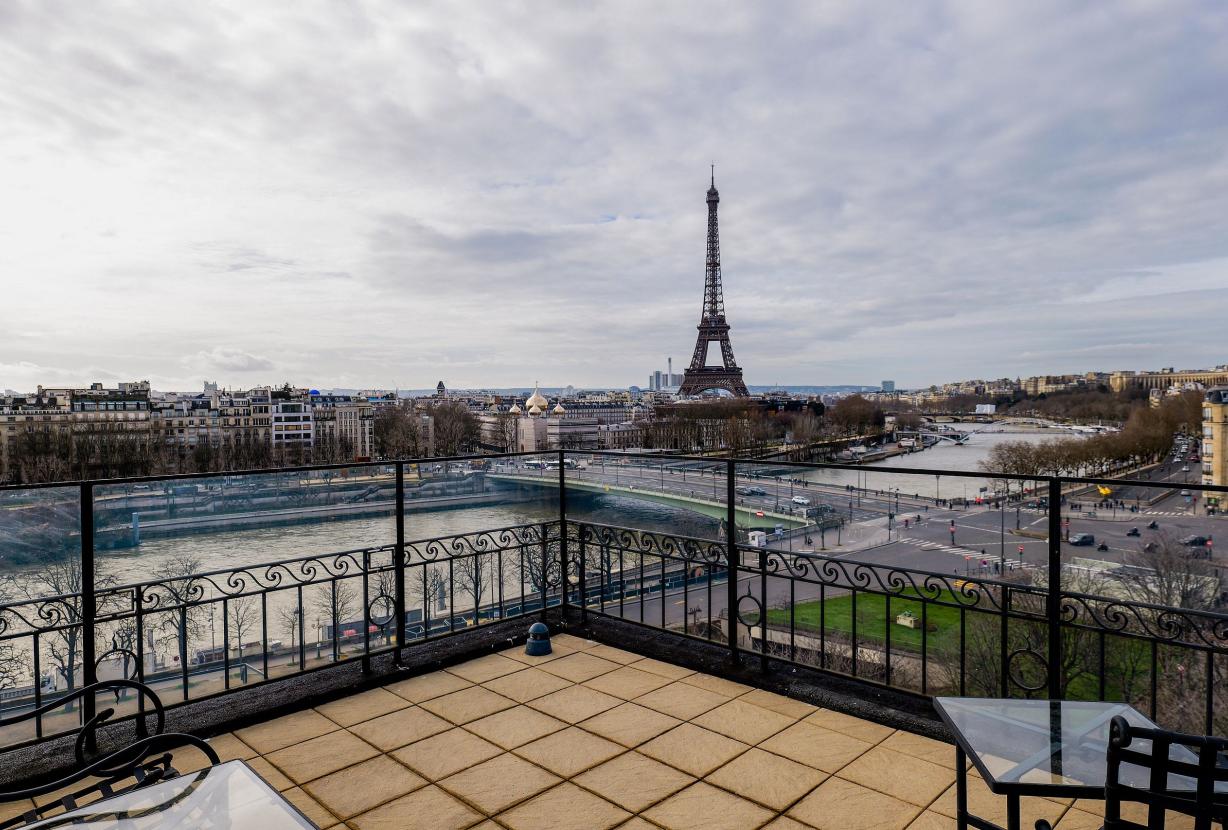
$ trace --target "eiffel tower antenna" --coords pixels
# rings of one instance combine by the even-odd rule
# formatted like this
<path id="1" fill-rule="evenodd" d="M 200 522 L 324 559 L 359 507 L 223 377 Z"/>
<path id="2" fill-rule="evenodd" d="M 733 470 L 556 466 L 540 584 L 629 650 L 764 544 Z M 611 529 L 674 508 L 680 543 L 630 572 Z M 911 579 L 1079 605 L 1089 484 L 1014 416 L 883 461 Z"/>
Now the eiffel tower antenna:
<path id="1" fill-rule="evenodd" d="M 714 163 L 711 167 L 711 186 L 707 193 L 708 221 L 704 300 L 698 331 L 697 342 L 691 363 L 685 372 L 683 382 L 679 390 L 679 395 L 695 395 L 704 391 L 723 389 L 738 397 L 748 397 L 749 393 L 742 377 L 742 370 L 736 363 L 729 337 L 730 328 L 725 317 L 719 247 L 718 213 L 719 195 L 714 182 Z M 709 345 L 712 341 L 721 344 L 722 366 L 706 366 Z"/>

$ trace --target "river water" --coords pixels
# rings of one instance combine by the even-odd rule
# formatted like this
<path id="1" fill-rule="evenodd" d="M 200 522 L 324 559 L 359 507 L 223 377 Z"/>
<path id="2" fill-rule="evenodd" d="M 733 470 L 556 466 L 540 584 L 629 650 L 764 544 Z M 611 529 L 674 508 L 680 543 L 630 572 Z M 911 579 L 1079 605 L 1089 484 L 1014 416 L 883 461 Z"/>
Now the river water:
<path id="1" fill-rule="evenodd" d="M 973 424 L 951 424 L 960 431 L 977 430 L 964 445 L 945 440 L 923 451 L 897 456 L 864 465 L 861 470 L 815 470 L 804 475 L 807 479 L 840 486 L 851 485 L 874 490 L 893 490 L 898 487 L 901 493 L 944 499 L 975 498 L 983 487 L 992 490 L 993 486 L 987 479 L 976 477 L 949 476 L 941 477 L 906 472 L 915 469 L 924 469 L 977 472 L 997 444 L 1015 441 L 1037 443 L 1071 435 L 1057 430 L 1032 430 L 1024 432 L 1008 432 L 997 425 Z"/>
<path id="2" fill-rule="evenodd" d="M 124 582 L 145 580 L 173 557 L 191 556 L 207 569 L 222 569 L 289 558 L 390 544 L 396 540 L 393 516 L 332 521 L 288 527 L 240 530 L 145 539 L 139 547 L 100 554 L 100 572 Z M 980 487 L 990 485 L 983 479 L 909 474 L 907 470 L 920 468 L 975 471 L 996 444 L 1010 440 L 1039 441 L 1054 439 L 1054 432 L 1002 433 L 987 425 L 969 424 L 962 428 L 981 429 L 963 446 L 944 441 L 929 449 L 866 465 L 860 470 L 814 470 L 804 475 L 811 480 L 842 486 L 848 484 L 883 490 L 899 487 L 901 492 L 944 498 L 975 497 Z M 545 491 L 542 499 L 409 514 L 406 519 L 406 539 L 426 539 L 557 519 L 557 502 L 552 491 Z M 590 495 L 569 499 L 568 518 L 714 538 L 719 523 L 689 511 L 616 495 Z"/>

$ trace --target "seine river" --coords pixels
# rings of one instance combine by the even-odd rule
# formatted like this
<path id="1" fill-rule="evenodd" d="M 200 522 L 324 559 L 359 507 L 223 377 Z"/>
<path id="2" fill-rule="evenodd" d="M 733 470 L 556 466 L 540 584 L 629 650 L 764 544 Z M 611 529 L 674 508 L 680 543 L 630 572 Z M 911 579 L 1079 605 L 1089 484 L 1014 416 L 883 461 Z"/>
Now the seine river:
<path id="1" fill-rule="evenodd" d="M 392 516 L 315 523 L 297 526 L 185 535 L 166 538 L 147 538 L 138 548 L 101 555 L 100 570 L 125 582 L 142 580 L 173 556 L 190 555 L 210 570 L 387 544 L 395 541 L 395 526 Z M 966 425 L 979 431 L 964 446 L 945 441 L 924 451 L 865 465 L 861 470 L 816 470 L 806 474 L 806 478 L 840 486 L 850 484 L 881 490 L 900 488 L 901 492 L 948 498 L 973 497 L 986 482 L 980 478 L 936 477 L 903 472 L 919 468 L 975 471 L 996 444 L 1010 440 L 1043 441 L 1065 434 L 1047 430 L 1027 433 L 993 433 L 984 425 Z M 426 539 L 556 519 L 557 503 L 549 491 L 542 500 L 408 514 L 406 521 L 406 539 Z M 716 521 L 691 512 L 625 497 L 600 495 L 584 497 L 569 504 L 569 517 L 619 525 L 711 537 L 716 531 Z"/>

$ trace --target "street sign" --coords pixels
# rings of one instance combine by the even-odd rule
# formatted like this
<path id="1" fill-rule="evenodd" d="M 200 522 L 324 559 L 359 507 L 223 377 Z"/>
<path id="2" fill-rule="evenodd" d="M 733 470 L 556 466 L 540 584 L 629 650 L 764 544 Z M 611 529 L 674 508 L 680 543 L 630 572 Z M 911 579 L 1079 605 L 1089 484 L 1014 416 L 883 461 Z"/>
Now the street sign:
<path id="1" fill-rule="evenodd" d="M 1022 556 L 1024 553 L 1024 546 L 1023 544 L 1019 544 L 1017 548 L 1018 554 Z"/>

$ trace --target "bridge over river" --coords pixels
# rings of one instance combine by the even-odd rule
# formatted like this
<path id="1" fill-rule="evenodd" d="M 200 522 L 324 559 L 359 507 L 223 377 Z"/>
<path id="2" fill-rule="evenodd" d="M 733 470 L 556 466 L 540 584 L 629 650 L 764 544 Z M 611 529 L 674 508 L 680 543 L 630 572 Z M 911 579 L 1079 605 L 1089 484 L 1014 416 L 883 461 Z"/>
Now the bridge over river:
<path id="1" fill-rule="evenodd" d="M 620 495 L 688 510 L 719 520 L 727 518 L 727 507 L 725 502 L 700 497 L 694 490 L 688 493 L 653 488 L 644 484 L 624 484 L 598 479 L 588 480 L 575 477 L 568 471 L 566 490 L 608 495 Z M 799 516 L 744 506 L 735 506 L 736 519 L 739 527 L 747 529 L 773 529 L 778 525 L 788 529 L 804 527 L 812 522 Z M 522 486 L 533 486 L 557 489 L 559 485 L 557 471 L 551 470 L 545 475 L 535 475 L 531 473 L 487 473 L 487 479 Z"/>

